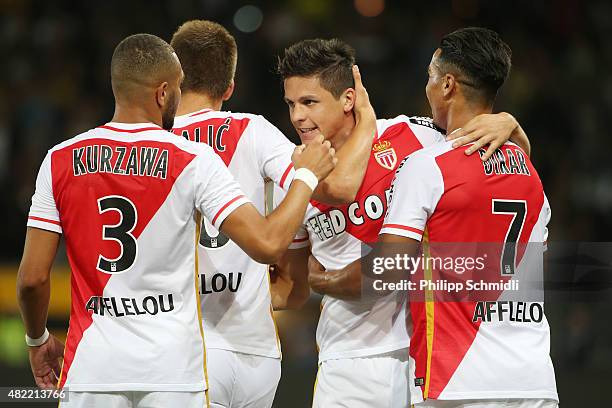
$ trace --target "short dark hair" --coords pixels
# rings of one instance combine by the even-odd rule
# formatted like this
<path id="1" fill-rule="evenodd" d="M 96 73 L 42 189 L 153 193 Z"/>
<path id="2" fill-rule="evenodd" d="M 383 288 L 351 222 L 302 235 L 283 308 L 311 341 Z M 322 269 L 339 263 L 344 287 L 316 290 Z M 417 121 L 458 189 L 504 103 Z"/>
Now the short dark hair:
<path id="1" fill-rule="evenodd" d="M 457 30 L 443 37 L 440 43 L 441 52 L 439 59 L 443 66 L 442 69 L 446 71 L 457 71 L 465 77 L 467 85 L 472 88 L 472 92 L 465 93 L 469 96 L 472 94 L 489 104 L 493 104 L 499 89 L 503 84 L 508 76 L 511 68 L 511 60 L 512 52 L 510 48 L 500 37 L 497 33 L 489 29 L 478 27 L 469 27 Z"/>
<path id="2" fill-rule="evenodd" d="M 127 87 L 142 86 L 156 86 L 158 81 L 163 81 L 167 76 L 169 72 L 173 72 L 178 64 L 174 51 L 171 46 L 162 39 L 154 35 L 142 33 L 129 36 L 120 42 L 114 50 L 111 62 L 111 80 L 114 92 L 120 92 Z"/>
<path id="3" fill-rule="evenodd" d="M 354 87 L 354 82 L 352 72 L 352 67 L 355 63 L 355 52 L 353 48 L 339 39 L 312 39 L 299 42 L 284 50 L 284 56 L 278 58 L 277 71 L 283 80 L 294 76 L 303 77 L 318 76 L 322 87 L 331 93 L 338 99 L 346 89 Z"/>
<path id="4" fill-rule="evenodd" d="M 222 26 L 215 22 L 204 20 L 192 20 L 181 25 L 174 34 L 171 41 L 171 45 L 175 50 L 181 63 L 185 76 L 182 86 L 182 91 L 191 91 L 204 93 L 214 98 L 221 98 L 231 84 L 235 74 L 237 58 L 237 47 L 234 37 Z"/>

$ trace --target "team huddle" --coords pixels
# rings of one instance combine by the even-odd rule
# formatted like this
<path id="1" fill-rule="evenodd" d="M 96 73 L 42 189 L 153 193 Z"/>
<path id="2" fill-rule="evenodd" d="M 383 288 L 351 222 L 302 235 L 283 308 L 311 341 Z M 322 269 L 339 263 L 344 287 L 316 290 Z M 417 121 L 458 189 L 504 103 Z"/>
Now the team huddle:
<path id="1" fill-rule="evenodd" d="M 233 93 L 238 50 L 234 38 L 218 23 L 194 19 L 180 26 L 169 43 L 151 34 L 135 34 L 121 41 L 114 51 L 110 68 L 116 110 L 111 121 L 52 147 L 41 165 L 27 223 L 28 229 L 18 280 L 18 293 L 34 377 L 39 387 L 67 389 L 69 398 L 60 407 L 272 407 L 281 372 L 281 348 L 272 310 L 302 308 L 314 290 L 323 295 L 316 339 L 320 362 L 312 398 L 313 407 L 555 407 L 559 406 L 549 347 L 549 330 L 541 302 L 507 302 L 500 290 L 491 302 L 455 302 L 413 298 L 405 289 L 365 294 L 369 272 L 363 269 L 368 257 L 392 247 L 412 257 L 433 251 L 436 243 L 498 242 L 513 253 L 487 265 L 505 278 L 528 273 L 527 260 L 538 256 L 516 249 L 517 244 L 546 243 L 550 209 L 538 175 L 529 159 L 530 143 L 517 121 L 508 113 L 492 114 L 495 98 L 511 69 L 511 50 L 494 31 L 481 28 L 463 28 L 445 36 L 431 58 L 426 93 L 433 119 L 404 115 L 389 119 L 377 119 L 355 62 L 355 51 L 342 40 L 304 40 L 287 48 L 277 62 L 289 116 L 302 144 L 296 147 L 271 123 L 259 115 L 221 110 Z M 70 325 L 65 345 L 45 329 L 50 293 L 50 271 L 63 233 L 72 274 Z M 494 308 L 540 309 L 540 319 L 474 319 Z"/>

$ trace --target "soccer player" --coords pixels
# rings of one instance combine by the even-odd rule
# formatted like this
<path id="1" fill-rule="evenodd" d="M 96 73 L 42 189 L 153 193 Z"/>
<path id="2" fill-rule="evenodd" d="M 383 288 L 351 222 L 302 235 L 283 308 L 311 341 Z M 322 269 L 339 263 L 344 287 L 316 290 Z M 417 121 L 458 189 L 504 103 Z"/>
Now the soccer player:
<path id="1" fill-rule="evenodd" d="M 198 247 L 199 257 L 201 304 L 206 349 L 210 399 L 212 407 L 271 407 L 280 377 L 280 363 L 281 351 L 271 308 L 268 266 L 254 260 L 234 242 L 205 219 L 201 227 Z M 230 98 L 234 90 L 234 77 L 237 59 L 236 41 L 225 28 L 212 21 L 194 20 L 182 24 L 174 34 L 171 43 L 182 65 L 185 77 L 181 87 L 182 97 L 175 120 L 173 132 L 195 142 L 207 143 L 223 161 L 239 183 L 246 196 L 263 213 L 265 209 L 266 178 L 280 187 L 286 189 L 294 173 L 291 155 L 296 147 L 277 128 L 260 115 L 221 111 L 223 102 Z M 372 139 L 376 129 L 375 115 L 364 92 L 356 112 L 358 123 L 348 143 L 349 149 L 338 157 L 338 165 L 316 190 L 315 197 L 328 202 L 345 202 L 347 194 L 355 194 L 361 182 Z"/>
<path id="2" fill-rule="evenodd" d="M 408 157 L 398 172 L 392 188 L 392 197 L 374 254 L 398 253 L 415 257 L 422 243 L 424 255 L 439 258 L 447 254 L 467 253 L 468 249 L 444 247 L 445 243 L 466 243 L 471 246 L 493 242 L 498 244 L 492 255 L 484 259 L 482 272 L 470 271 L 475 280 L 480 276 L 486 282 L 518 276 L 528 278 L 536 273 L 541 260 L 542 245 L 546 240 L 550 209 L 539 176 L 523 149 L 512 143 L 505 143 L 492 158 L 483 163 L 476 157 L 467 157 L 447 141 L 416 152 Z M 417 388 L 412 394 L 412 402 L 419 407 L 557 407 L 558 401 L 553 367 L 549 354 L 549 328 L 540 299 L 508 299 L 512 289 L 488 292 L 468 301 L 449 301 L 457 298 L 444 296 L 444 291 L 425 293 L 423 298 L 412 292 L 410 306 L 412 324 L 410 349 L 411 363 L 411 381 Z M 464 28 L 449 34 L 443 38 L 430 63 L 426 93 L 432 110 L 434 123 L 450 131 L 461 127 L 478 114 L 492 111 L 497 92 L 509 74 L 511 63 L 511 50 L 494 31 L 482 28 Z M 316 288 L 327 292 L 325 275 L 336 284 L 359 277 L 361 267 L 357 261 L 340 271 L 322 273 L 312 259 L 312 282 Z M 453 277 L 454 272 L 439 266 L 432 268 L 424 278 Z"/>
<path id="3" fill-rule="evenodd" d="M 138 34 L 125 38 L 115 49 L 111 63 L 111 79 L 116 111 L 111 122 L 70 139 L 52 148 L 42 163 L 30 209 L 24 252 L 18 275 L 18 295 L 34 378 L 40 387 L 53 388 L 59 374 L 59 387 L 70 389 L 69 401 L 61 406 L 88 407 L 205 406 L 206 369 L 195 268 L 196 214 L 200 213 L 253 258 L 261 262 L 273 262 L 282 255 L 297 230 L 317 181 L 325 177 L 334 167 L 334 151 L 321 139 L 303 149 L 297 149 L 293 157 L 298 182 L 293 182 L 283 203 L 268 217 L 263 217 L 244 195 L 219 157 L 206 145 L 193 143 L 169 133 L 180 98 L 181 66 L 172 47 L 154 35 Z M 72 307 L 66 347 L 45 328 L 50 292 L 50 270 L 57 250 L 60 234 L 64 234 L 72 275 Z M 60 375 L 58 362 L 63 350 L 63 364 Z"/>
<path id="4" fill-rule="evenodd" d="M 324 297 L 316 336 L 319 353 L 319 364 L 313 407 L 406 407 L 408 403 L 408 351 L 409 339 L 405 322 L 406 299 L 404 295 L 395 293 L 373 302 L 343 300 L 341 294 L 336 293 Z M 351 203 L 340 206 L 330 206 L 314 200 L 310 203 L 302 229 L 278 268 L 280 277 L 273 284 L 273 299 L 277 308 L 298 307 L 309 297 L 307 261 L 311 252 L 328 270 L 341 268 L 362 257 L 362 243 L 374 242 L 381 228 L 392 178 L 399 163 L 406 155 L 444 140 L 443 130 L 426 118 L 399 116 L 392 119 L 378 119 L 377 134 L 372 144 L 363 183 Z M 356 123 L 351 115 L 353 78 L 351 71 L 354 61 L 354 50 L 341 40 L 304 40 L 288 48 L 279 62 L 278 70 L 284 82 L 285 97 L 292 123 L 305 144 L 323 134 L 340 153 L 346 148 L 347 137 Z M 470 135 L 486 135 L 487 140 L 493 140 L 492 147 L 502 145 L 513 132 L 525 141 L 525 136 L 514 119 L 506 114 L 479 117 L 464 127 Z"/>

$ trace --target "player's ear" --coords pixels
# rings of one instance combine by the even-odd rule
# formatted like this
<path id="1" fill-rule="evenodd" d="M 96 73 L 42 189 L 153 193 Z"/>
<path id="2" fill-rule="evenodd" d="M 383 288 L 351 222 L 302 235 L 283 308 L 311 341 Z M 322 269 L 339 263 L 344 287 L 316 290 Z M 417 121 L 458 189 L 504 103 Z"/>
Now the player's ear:
<path id="1" fill-rule="evenodd" d="M 229 100 L 233 94 L 235 87 L 235 83 L 233 79 L 232 80 L 226 91 L 224 93 L 222 97 L 222 100 L 225 101 Z"/>
<path id="2" fill-rule="evenodd" d="M 457 85 L 455 76 L 447 72 L 447 74 L 445 74 L 442 83 L 442 89 L 443 95 L 444 97 L 448 97 L 452 95 Z"/>
<path id="3" fill-rule="evenodd" d="M 345 113 L 346 113 L 350 112 L 353 108 L 355 104 L 355 100 L 356 94 L 355 90 L 352 88 L 347 88 L 344 92 L 341 98 L 343 101 L 343 109 Z"/>
<path id="4" fill-rule="evenodd" d="M 159 107 L 164 107 L 166 104 L 168 100 L 169 94 L 169 86 L 168 82 L 163 82 L 163 83 L 159 85 L 156 89 L 155 93 L 156 101 Z"/>

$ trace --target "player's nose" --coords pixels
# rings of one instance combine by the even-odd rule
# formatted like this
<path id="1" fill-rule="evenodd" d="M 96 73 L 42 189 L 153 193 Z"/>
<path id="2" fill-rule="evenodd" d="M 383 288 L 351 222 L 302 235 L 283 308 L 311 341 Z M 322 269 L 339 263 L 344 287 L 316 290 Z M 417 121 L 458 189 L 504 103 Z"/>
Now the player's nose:
<path id="1" fill-rule="evenodd" d="M 300 104 L 296 104 L 292 110 L 290 114 L 291 118 L 292 123 L 300 123 L 305 121 L 306 119 L 306 114 L 305 110 Z"/>

